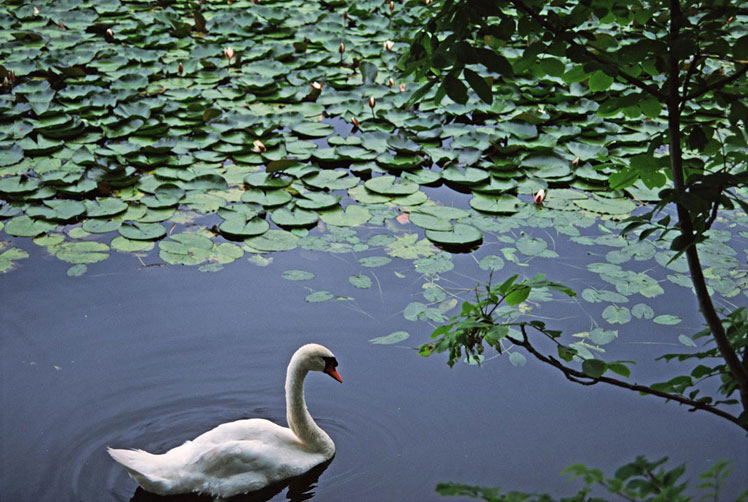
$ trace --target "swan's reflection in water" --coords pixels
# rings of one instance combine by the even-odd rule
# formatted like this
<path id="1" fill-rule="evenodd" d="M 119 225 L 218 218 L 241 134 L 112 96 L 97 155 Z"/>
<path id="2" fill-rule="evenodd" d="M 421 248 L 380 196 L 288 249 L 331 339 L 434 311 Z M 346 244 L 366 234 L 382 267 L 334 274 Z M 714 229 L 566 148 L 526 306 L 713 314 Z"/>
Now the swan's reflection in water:
<path id="1" fill-rule="evenodd" d="M 219 500 L 227 502 L 264 502 L 270 500 L 287 488 L 286 499 L 292 502 L 300 502 L 314 498 L 314 489 L 319 478 L 334 459 L 330 459 L 299 476 L 291 478 L 250 493 Z M 171 496 L 161 496 L 150 493 L 138 487 L 129 502 L 211 502 L 216 499 L 209 496 L 192 494 Z"/>

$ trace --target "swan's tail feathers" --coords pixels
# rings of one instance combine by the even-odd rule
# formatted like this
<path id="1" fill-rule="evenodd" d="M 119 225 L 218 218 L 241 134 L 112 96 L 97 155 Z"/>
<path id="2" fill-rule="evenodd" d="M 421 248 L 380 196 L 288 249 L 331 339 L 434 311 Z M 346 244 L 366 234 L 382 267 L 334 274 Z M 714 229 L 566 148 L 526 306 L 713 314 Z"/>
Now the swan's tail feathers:
<path id="1" fill-rule="evenodd" d="M 142 487 L 147 491 L 161 495 L 169 495 L 174 485 L 174 481 L 169 474 L 169 465 L 161 455 L 152 454 L 142 450 L 116 449 L 109 447 L 107 450 L 111 457 L 125 468 L 131 477 Z"/>

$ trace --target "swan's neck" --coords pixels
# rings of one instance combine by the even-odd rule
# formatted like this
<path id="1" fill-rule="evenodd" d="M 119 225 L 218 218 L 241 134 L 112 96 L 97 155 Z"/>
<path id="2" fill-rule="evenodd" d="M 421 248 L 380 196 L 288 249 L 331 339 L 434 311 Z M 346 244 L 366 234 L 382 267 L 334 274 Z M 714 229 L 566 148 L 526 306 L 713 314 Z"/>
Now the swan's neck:
<path id="1" fill-rule="evenodd" d="M 304 445 L 318 452 L 334 451 L 334 444 L 328 435 L 315 423 L 306 406 L 304 394 L 304 379 L 309 371 L 299 366 L 298 361 L 294 358 L 289 365 L 287 372 L 285 387 L 287 411 L 287 419 L 289 427 Z"/>

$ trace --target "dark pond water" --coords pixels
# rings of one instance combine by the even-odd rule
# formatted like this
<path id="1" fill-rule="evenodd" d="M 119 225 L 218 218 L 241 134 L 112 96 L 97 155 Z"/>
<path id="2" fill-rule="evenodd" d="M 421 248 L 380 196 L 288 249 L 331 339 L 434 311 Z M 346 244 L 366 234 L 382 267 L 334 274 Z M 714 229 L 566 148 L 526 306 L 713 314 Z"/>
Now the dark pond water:
<path id="1" fill-rule="evenodd" d="M 577 488 L 558 473 L 567 465 L 580 461 L 609 471 L 640 454 L 671 457 L 675 463 L 686 462 L 693 477 L 721 458 L 734 459 L 736 473 L 748 472 L 748 442 L 736 427 L 702 414 L 690 414 L 676 406 L 613 389 L 580 387 L 567 382 L 552 370 L 531 362 L 518 369 L 501 360 L 477 368 L 461 364 L 450 370 L 439 357 L 421 358 L 408 347 L 425 341 L 429 327 L 406 322 L 399 312 L 420 289 L 420 284 L 377 269 L 382 288 L 356 292 L 356 300 L 306 304 L 303 284 L 278 279 L 285 269 L 303 269 L 316 273 L 320 281 L 339 285 L 359 269 L 354 259 L 302 250 L 278 255 L 268 268 L 237 261 L 216 274 L 183 267 L 144 267 L 132 256 L 116 256 L 78 279 L 65 277 L 66 265 L 36 250 L 29 264 L 1 278 L 0 321 L 2 328 L 2 441 L 0 471 L 3 501 L 48 500 L 103 501 L 149 500 L 104 451 L 106 446 L 166 450 L 222 422 L 248 417 L 262 417 L 285 423 L 283 384 L 287 360 L 299 345 L 312 341 L 323 343 L 336 352 L 344 385 L 316 373 L 307 379 L 307 400 L 312 414 L 337 442 L 338 454 L 325 470 L 274 496 L 273 500 L 295 499 L 376 501 L 439 500 L 433 486 L 447 480 L 517 489 L 571 494 Z M 376 346 L 367 340 L 403 329 L 411 331 L 411 339 L 399 346 Z M 725 494 L 734 495 L 743 483 L 735 473 Z M 683 305 L 688 320 L 698 323 L 691 305 Z M 474 260 L 465 254 L 456 260 L 464 265 Z"/>

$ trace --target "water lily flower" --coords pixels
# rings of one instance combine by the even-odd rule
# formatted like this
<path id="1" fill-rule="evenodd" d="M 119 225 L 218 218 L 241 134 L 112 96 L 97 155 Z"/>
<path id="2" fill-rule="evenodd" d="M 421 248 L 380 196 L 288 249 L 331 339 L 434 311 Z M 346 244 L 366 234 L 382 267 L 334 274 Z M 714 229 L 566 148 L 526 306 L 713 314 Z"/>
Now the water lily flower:
<path id="1" fill-rule="evenodd" d="M 254 147 L 253 150 L 256 153 L 262 153 L 267 151 L 267 147 L 265 146 L 263 142 L 258 139 L 253 142 Z"/>
<path id="2" fill-rule="evenodd" d="M 369 98 L 369 107 L 371 108 L 372 112 L 372 117 L 375 118 L 374 110 L 375 106 L 375 99 L 373 96 Z"/>
<path id="3" fill-rule="evenodd" d="M 339 49 L 339 53 L 342 55 L 345 51 L 345 47 L 344 43 L 340 43 Z"/>
<path id="4" fill-rule="evenodd" d="M 351 120 L 352 125 L 353 123 L 354 129 L 359 129 L 360 127 L 360 123 L 355 116 Z"/>
<path id="5" fill-rule="evenodd" d="M 323 83 L 315 81 L 311 83 L 311 86 L 314 90 L 321 91 L 324 85 Z"/>
<path id="6" fill-rule="evenodd" d="M 182 75 L 184 68 L 183 69 L 183 64 L 180 62 L 178 65 L 178 70 L 177 68 L 178 75 Z"/>
<path id="7" fill-rule="evenodd" d="M 544 200 L 546 196 L 546 192 L 542 189 L 541 188 L 538 192 L 533 194 L 533 200 L 536 205 L 542 205 Z"/>
<path id="8" fill-rule="evenodd" d="M 580 159 L 577 155 L 571 162 L 572 167 L 573 166 L 577 166 L 579 163 Z"/>
<path id="9" fill-rule="evenodd" d="M 384 42 L 384 49 L 388 51 L 390 51 L 392 50 L 394 46 L 394 42 L 389 40 Z"/>
<path id="10" fill-rule="evenodd" d="M 230 61 L 233 59 L 234 55 L 234 51 L 232 47 L 227 47 L 223 49 L 223 51 L 227 59 Z"/>
<path id="11" fill-rule="evenodd" d="M 402 92 L 406 90 L 406 85 L 403 83 L 401 83 L 399 87 L 400 92 Z"/>
<path id="12" fill-rule="evenodd" d="M 37 7 L 33 7 L 33 12 L 34 16 L 39 16 L 40 12 L 38 8 Z"/>
<path id="13" fill-rule="evenodd" d="M 394 88 L 395 83 L 393 79 L 389 77 L 388 86 L 392 88 L 393 86 Z"/>
<path id="14" fill-rule="evenodd" d="M 389 3 L 389 7 L 390 13 L 393 13 L 395 8 L 395 4 L 394 1 L 390 1 Z"/>

